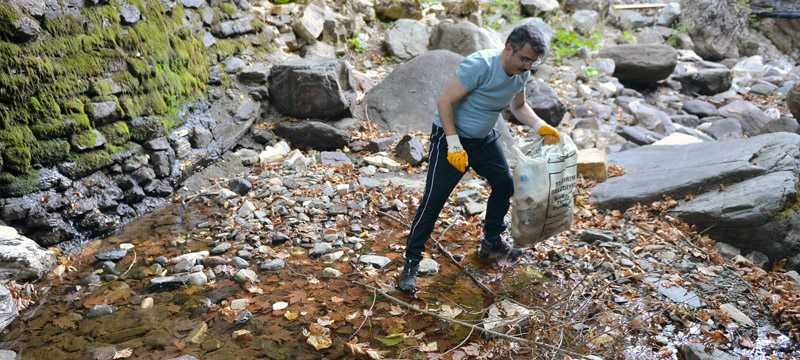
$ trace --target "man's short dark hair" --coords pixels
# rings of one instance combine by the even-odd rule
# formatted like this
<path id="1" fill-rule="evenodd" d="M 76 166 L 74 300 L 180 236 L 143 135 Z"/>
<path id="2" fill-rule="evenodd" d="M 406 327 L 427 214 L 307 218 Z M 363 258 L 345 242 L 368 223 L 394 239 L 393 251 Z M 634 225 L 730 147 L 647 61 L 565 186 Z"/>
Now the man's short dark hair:
<path id="1" fill-rule="evenodd" d="M 526 24 L 515 27 L 506 40 L 506 44 L 511 44 L 512 48 L 516 51 L 522 48 L 527 44 L 540 56 L 545 56 L 548 51 L 548 46 L 541 31 L 533 25 Z"/>

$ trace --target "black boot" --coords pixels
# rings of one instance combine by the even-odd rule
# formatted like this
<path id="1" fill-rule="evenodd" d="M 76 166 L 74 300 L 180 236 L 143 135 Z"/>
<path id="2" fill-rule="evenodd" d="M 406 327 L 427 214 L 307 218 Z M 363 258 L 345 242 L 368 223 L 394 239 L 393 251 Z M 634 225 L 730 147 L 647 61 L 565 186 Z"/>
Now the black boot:
<path id="1" fill-rule="evenodd" d="M 505 259 L 509 261 L 516 261 L 524 252 L 520 249 L 512 246 L 509 241 L 504 240 L 499 236 L 496 237 L 488 238 L 483 239 L 478 250 L 478 256 L 480 260 L 488 262 L 496 261 L 501 259 Z"/>
<path id="2" fill-rule="evenodd" d="M 399 277 L 397 286 L 399 290 L 408 293 L 413 294 L 417 291 L 416 284 L 416 278 L 419 268 L 420 260 L 409 260 L 407 259 Z"/>

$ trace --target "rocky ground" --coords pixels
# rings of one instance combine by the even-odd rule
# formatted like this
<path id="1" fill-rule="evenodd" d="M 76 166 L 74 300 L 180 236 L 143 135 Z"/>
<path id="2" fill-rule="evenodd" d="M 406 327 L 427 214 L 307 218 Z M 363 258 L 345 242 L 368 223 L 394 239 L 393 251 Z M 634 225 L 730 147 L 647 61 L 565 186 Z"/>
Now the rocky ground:
<path id="1" fill-rule="evenodd" d="M 566 1 L 560 9 L 547 1 L 483 4 L 479 13 L 471 2 L 429 2 L 405 7 L 362 1 L 311 5 L 236 4 L 239 17 L 256 16 L 267 24 L 261 31 L 279 50 L 267 56 L 245 49 L 211 67 L 209 101 L 261 105 L 261 117 L 222 159 L 185 181 L 166 207 L 136 219 L 117 234 L 90 243 L 77 253 L 47 252 L 12 228 L 0 226 L 0 278 L 8 282 L 0 291 L 0 349 L 0 359 L 91 359 L 390 358 L 576 358 L 682 359 L 798 358 L 798 319 L 797 200 L 800 148 L 797 122 L 800 69 L 779 41 L 753 30 L 740 38 L 730 35 L 749 26 L 733 5 L 702 8 L 706 1 L 677 3 L 656 9 L 613 11 L 599 2 Z M 472 174 L 458 186 L 427 249 L 420 294 L 414 299 L 392 290 L 401 265 L 405 236 L 423 187 L 431 107 L 439 87 L 466 53 L 502 44 L 502 33 L 518 21 L 530 21 L 552 39 L 553 53 L 528 85 L 528 100 L 538 114 L 571 136 L 581 150 L 595 149 L 608 158 L 608 179 L 582 177 L 575 198 L 576 208 L 573 229 L 532 247 L 520 262 L 490 266 L 474 258 L 488 186 Z M 250 34 L 234 19 L 203 37 L 209 48 L 220 38 Z M 719 19 L 698 32 L 698 22 L 711 13 Z M 527 130 L 511 125 L 515 137 L 529 137 Z M 193 129 L 192 139 L 209 135 Z M 24 282 L 46 276 L 42 284 Z"/>

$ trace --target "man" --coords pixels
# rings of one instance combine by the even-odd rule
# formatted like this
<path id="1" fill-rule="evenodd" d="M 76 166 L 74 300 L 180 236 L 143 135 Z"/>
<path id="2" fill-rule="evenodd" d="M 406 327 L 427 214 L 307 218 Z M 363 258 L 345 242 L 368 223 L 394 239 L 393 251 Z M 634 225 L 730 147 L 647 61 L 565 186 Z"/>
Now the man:
<path id="1" fill-rule="evenodd" d="M 515 259 L 523 253 L 501 238 L 501 234 L 506 228 L 503 219 L 509 208 L 513 189 L 513 181 L 505 158 L 497 141 L 499 136 L 493 128 L 500 112 L 510 105 L 510 110 L 519 121 L 529 126 L 545 138 L 548 143 L 558 141 L 559 134 L 556 129 L 547 124 L 536 115 L 526 102 L 524 89 L 532 67 L 542 62 L 548 47 L 540 31 L 531 25 L 523 25 L 514 29 L 509 36 L 503 49 L 479 51 L 468 56 L 461 62 L 454 77 L 446 83 L 437 101 L 437 108 L 430 138 L 429 166 L 424 194 L 410 229 L 405 255 L 406 261 L 398 282 L 398 288 L 403 292 L 416 293 L 416 277 L 425 244 L 448 197 L 467 169 L 471 167 L 491 185 L 491 194 L 488 200 L 484 228 L 484 237 L 480 244 L 478 255 L 480 259 L 489 261 L 504 258 Z"/>

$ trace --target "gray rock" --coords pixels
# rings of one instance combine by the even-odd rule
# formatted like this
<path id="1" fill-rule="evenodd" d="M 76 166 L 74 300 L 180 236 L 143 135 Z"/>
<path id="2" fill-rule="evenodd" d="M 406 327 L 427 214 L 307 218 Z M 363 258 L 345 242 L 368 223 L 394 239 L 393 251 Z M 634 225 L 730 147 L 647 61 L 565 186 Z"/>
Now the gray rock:
<path id="1" fill-rule="evenodd" d="M 600 15 L 598 12 L 591 10 L 576 10 L 571 17 L 576 30 L 581 34 L 588 35 L 592 33 L 600 19 Z"/>
<path id="2" fill-rule="evenodd" d="M 759 95 L 766 96 L 770 95 L 778 89 L 778 86 L 772 84 L 764 81 L 760 81 L 755 84 L 751 86 L 751 92 Z"/>
<path id="3" fill-rule="evenodd" d="M 787 106 L 793 116 L 796 120 L 800 121 L 800 82 L 798 82 L 789 92 L 786 97 Z"/>
<path id="4" fill-rule="evenodd" d="M 727 58 L 739 58 L 738 50 L 739 36 L 747 30 L 747 17 L 745 9 L 739 9 L 735 2 L 720 2 L 716 0 L 700 0 L 696 1 L 681 1 L 682 12 L 681 17 L 688 26 L 688 32 L 694 44 L 694 51 L 703 58 L 708 60 L 717 61 Z"/>
<path id="5" fill-rule="evenodd" d="M 359 258 L 359 262 L 371 265 L 378 268 L 382 268 L 389 264 L 392 261 L 388 258 L 383 256 L 375 255 L 361 255 Z"/>
<path id="6" fill-rule="evenodd" d="M 638 202 L 647 203 L 660 199 L 664 195 L 679 198 L 689 193 L 699 193 L 707 189 L 718 189 L 720 183 L 728 183 L 758 176 L 770 172 L 792 169 L 796 166 L 787 154 L 799 153 L 800 135 L 781 133 L 776 133 L 754 137 L 748 139 L 674 146 L 643 147 L 609 155 L 609 163 L 621 165 L 625 169 L 626 175 L 611 178 L 596 186 L 592 195 L 593 201 L 605 208 L 626 208 Z"/>
<path id="7" fill-rule="evenodd" d="M 781 132 L 800 133 L 800 125 L 796 119 L 790 116 L 782 116 L 777 119 L 771 121 L 764 127 L 764 132 Z"/>
<path id="8" fill-rule="evenodd" d="M 364 99 L 370 120 L 378 124 L 381 128 L 401 133 L 420 131 L 429 132 L 433 119 L 433 115 L 436 110 L 435 100 L 444 84 L 456 70 L 463 57 L 450 51 L 444 50 L 433 50 L 420 55 L 410 61 L 397 66 L 382 82 L 369 90 Z"/>
<path id="9" fill-rule="evenodd" d="M 54 255 L 44 249 L 31 239 L 21 235 L 12 227 L 0 225 L 0 281 L 12 280 L 21 281 L 34 281 L 40 279 L 55 265 L 56 259 Z"/>
<path id="10" fill-rule="evenodd" d="M 693 115 L 674 115 L 669 117 L 674 124 L 680 125 L 691 128 L 695 128 L 702 123 L 701 119 L 697 116 Z"/>
<path id="11" fill-rule="evenodd" d="M 680 345 L 679 352 L 684 360 L 735 360 L 739 358 L 723 351 L 716 349 L 709 353 L 705 351 L 705 345 L 700 343 L 689 343 Z"/>
<path id="12" fill-rule="evenodd" d="M 525 93 L 527 102 L 538 116 L 544 120 L 549 124 L 553 126 L 558 126 L 566 113 L 566 109 L 564 105 L 551 87 L 543 81 L 531 77 L 527 83 Z M 517 121 L 511 112 L 507 110 L 503 114 L 511 121 Z"/>
<path id="13" fill-rule="evenodd" d="M 636 43 L 642 45 L 661 45 L 665 44 L 665 38 L 663 34 L 654 28 L 645 28 L 640 30 L 636 37 Z"/>
<path id="14" fill-rule="evenodd" d="M 559 5 L 558 1 L 554 0 L 520 0 L 520 4 L 522 8 L 524 14 L 531 16 L 537 16 L 542 15 L 556 11 L 559 9 Z"/>
<path id="15" fill-rule="evenodd" d="M 421 164 L 425 158 L 423 143 L 414 135 L 405 135 L 394 149 L 394 153 L 396 157 L 414 166 Z"/>
<path id="16" fill-rule="evenodd" d="M 201 127 L 193 127 L 189 140 L 193 148 L 205 148 L 210 144 L 213 139 L 212 133 L 208 129 Z"/>
<path id="17" fill-rule="evenodd" d="M 160 178 L 164 178 L 170 176 L 172 169 L 172 165 L 175 159 L 175 154 L 171 148 L 166 151 L 157 151 L 150 153 L 150 164 L 156 176 Z"/>
<path id="18" fill-rule="evenodd" d="M 433 29 L 431 33 L 429 47 L 431 50 L 440 49 L 449 50 L 464 56 L 468 55 L 476 51 L 487 49 L 498 49 L 503 47 L 503 42 L 498 34 L 490 30 L 478 26 L 468 21 L 462 21 L 457 23 L 442 22 Z"/>
<path id="19" fill-rule="evenodd" d="M 66 177 L 59 172 L 58 172 L 56 168 L 44 168 L 39 171 L 40 178 L 39 179 L 38 189 L 43 191 L 53 188 L 60 191 L 66 190 L 68 188 L 72 185 L 72 180 Z"/>
<path id="20" fill-rule="evenodd" d="M 723 258 L 727 259 L 731 259 L 741 254 L 741 251 L 737 248 L 729 244 L 721 242 L 716 242 L 714 246 L 715 248 L 720 254 Z"/>
<path id="21" fill-rule="evenodd" d="M 405 18 L 418 19 L 422 18 L 422 11 L 421 2 L 415 1 L 379 0 L 375 2 L 374 8 L 376 16 L 384 21 L 388 21 L 397 20 Z"/>
<path id="22" fill-rule="evenodd" d="M 234 275 L 234 280 L 240 283 L 258 283 L 258 277 L 256 273 L 252 270 L 248 269 L 241 269 Z"/>
<path id="23" fill-rule="evenodd" d="M 698 127 L 698 129 L 710 135 L 715 139 L 720 140 L 740 139 L 745 137 L 740 121 L 734 118 L 723 118 L 715 121 L 702 124 Z"/>
<path id="24" fill-rule="evenodd" d="M 16 360 L 18 359 L 17 354 L 16 352 L 9 350 L 0 350 L 0 360 Z M 0 329 L 4 328 L 2 327 L 4 326 L 0 325 Z"/>
<path id="25" fill-rule="evenodd" d="M 426 25 L 419 21 L 410 19 L 399 19 L 386 31 L 385 38 L 386 46 L 389 53 L 403 60 L 409 60 L 428 50 L 428 44 L 431 33 L 431 30 Z"/>
<path id="26" fill-rule="evenodd" d="M 765 254 L 759 251 L 750 251 L 752 252 L 748 253 L 745 257 L 758 267 L 764 268 L 766 264 L 770 261 L 769 257 Z"/>
<path id="27" fill-rule="evenodd" d="M 680 286 L 672 284 L 670 282 L 662 280 L 656 277 L 646 277 L 644 281 L 654 286 L 659 293 L 665 296 L 675 303 L 682 305 L 687 305 L 693 308 L 699 308 L 705 305 L 697 293 L 686 289 Z"/>
<path id="28" fill-rule="evenodd" d="M 222 254 L 226 252 L 232 247 L 231 243 L 227 242 L 224 242 L 217 245 L 213 248 L 210 250 L 210 254 L 214 255 L 218 255 Z"/>
<path id="29" fill-rule="evenodd" d="M 613 242 L 615 239 L 614 234 L 608 231 L 588 229 L 581 232 L 581 240 L 587 243 L 604 242 Z"/>
<path id="30" fill-rule="evenodd" d="M 731 87 L 732 79 L 731 71 L 727 69 L 718 69 L 705 69 L 677 76 L 673 76 L 673 79 L 681 83 L 681 92 L 685 94 L 694 96 L 698 95 L 715 95 L 719 93 L 727 91 Z"/>
<path id="31" fill-rule="evenodd" d="M 71 145 L 78 150 L 81 151 L 89 150 L 99 148 L 106 144 L 106 138 L 102 133 L 95 129 L 91 129 L 87 131 L 79 134 L 75 134 L 71 136 L 70 143 Z"/>
<path id="32" fill-rule="evenodd" d="M 116 101 L 105 101 L 101 102 L 90 102 L 86 107 L 87 115 L 89 115 L 96 125 L 101 125 L 109 123 L 119 119 L 121 116 L 121 109 Z"/>
<path id="33" fill-rule="evenodd" d="M 745 135 L 750 136 L 758 135 L 764 133 L 766 125 L 770 122 L 770 118 L 762 110 L 752 103 L 742 100 L 737 100 L 719 109 L 719 111 L 722 116 L 735 118 L 739 120 Z"/>
<path id="34" fill-rule="evenodd" d="M 322 273 L 322 277 L 327 278 L 337 278 L 342 276 L 342 272 L 336 269 L 329 267 L 327 267 L 323 269 Z"/>
<path id="35" fill-rule="evenodd" d="M 2 284 L 0 284 L 0 331 L 6 328 L 19 314 L 16 300 L 11 294 L 9 290 Z"/>
<path id="36" fill-rule="evenodd" d="M 139 9 L 135 6 L 130 4 L 123 4 L 120 10 L 120 16 L 122 23 L 128 25 L 132 25 L 138 22 L 141 18 L 141 13 Z"/>
<path id="37" fill-rule="evenodd" d="M 99 251 L 95 254 L 95 258 L 99 261 L 119 261 L 127 255 L 127 249 L 117 248 L 112 248 Z"/>
<path id="38" fill-rule="evenodd" d="M 273 260 L 266 261 L 262 263 L 261 262 L 260 269 L 263 271 L 277 271 L 283 269 L 285 266 L 285 261 L 282 259 L 271 259 Z"/>
<path id="39" fill-rule="evenodd" d="M 691 99 L 684 102 L 682 108 L 685 111 L 690 114 L 696 115 L 702 118 L 711 116 L 715 116 L 719 114 L 717 108 L 712 104 L 708 102 L 700 100 L 695 99 Z"/>
<path id="40" fill-rule="evenodd" d="M 339 166 L 348 164 L 352 164 L 352 162 L 346 154 L 339 151 L 330 152 L 328 151 L 321 151 L 320 154 L 320 162 L 324 165 L 335 166 Z"/>
<path id="41" fill-rule="evenodd" d="M 236 73 L 242 70 L 247 64 L 241 58 L 237 57 L 232 57 L 225 61 L 224 70 L 225 72 L 231 74 Z"/>
<path id="42" fill-rule="evenodd" d="M 315 257 L 323 255 L 328 253 L 332 251 L 333 250 L 333 246 L 329 243 L 325 242 L 319 242 L 314 244 L 313 248 L 309 251 L 309 256 Z"/>
<path id="43" fill-rule="evenodd" d="M 273 66 L 269 79 L 270 103 L 282 114 L 298 118 L 335 119 L 348 115 L 352 89 L 350 85 L 348 65 L 340 60 L 312 59 L 291 59 L 281 64 Z"/>
<path id="44" fill-rule="evenodd" d="M 633 10 L 623 10 L 614 13 L 612 19 L 614 23 L 618 28 L 623 29 L 634 29 L 646 27 L 650 26 L 654 24 L 654 19 L 651 17 L 642 15 L 639 11 Z"/>
<path id="45" fill-rule="evenodd" d="M 648 104 L 641 101 L 635 101 L 629 104 L 629 109 L 639 123 L 640 124 L 647 129 L 661 134 L 668 135 L 675 131 L 675 128 L 671 121 L 670 117 L 664 112 Z"/>
<path id="46" fill-rule="evenodd" d="M 308 42 L 311 43 L 315 42 L 323 32 L 325 18 L 324 9 L 312 3 L 310 3 L 302 9 L 302 13 L 300 16 L 296 17 L 293 23 L 293 28 L 296 34 Z"/>
<path id="47" fill-rule="evenodd" d="M 203 286 L 207 284 L 209 280 L 208 276 L 204 273 L 202 271 L 198 271 L 189 274 L 186 276 L 186 280 L 189 284 L 197 286 Z"/>
<path id="48" fill-rule="evenodd" d="M 252 32 L 255 30 L 252 25 L 253 20 L 252 16 L 247 16 L 240 19 L 225 21 L 220 23 L 214 28 L 212 32 L 215 36 L 224 38 L 242 35 Z"/>
<path id="49" fill-rule="evenodd" d="M 634 85 L 645 85 L 654 83 L 667 78 L 674 70 L 677 63 L 677 54 L 675 50 L 668 46 L 662 45 L 621 45 L 602 49 L 598 55 L 599 57 L 610 58 L 615 61 L 615 69 L 614 76 L 618 78 L 622 83 L 626 83 Z"/>
<path id="50" fill-rule="evenodd" d="M 232 258 L 232 264 L 236 267 L 240 269 L 244 269 L 249 267 L 249 263 L 244 259 L 241 258 L 237 256 L 236 256 Z"/>
<path id="51" fill-rule="evenodd" d="M 116 309 L 114 306 L 105 304 L 101 304 L 97 305 L 94 305 L 87 314 L 87 318 L 94 318 L 98 317 L 112 314 Z"/>
<path id="52" fill-rule="evenodd" d="M 154 138 L 161 136 L 166 132 L 160 117 L 150 116 L 148 117 L 138 117 L 131 120 L 129 126 L 132 140 L 142 143 Z"/>
<path id="53" fill-rule="evenodd" d="M 200 360 L 195 357 L 191 355 L 183 355 L 178 357 L 169 359 L 167 360 Z"/>
<path id="54" fill-rule="evenodd" d="M 143 166 L 131 172 L 131 176 L 136 182 L 136 183 L 145 185 L 151 183 L 156 177 L 154 170 L 149 167 Z M 148 159 L 149 161 L 149 156 Z"/>
<path id="55" fill-rule="evenodd" d="M 349 138 L 349 134 L 325 123 L 314 121 L 306 121 L 302 122 L 283 122 L 278 124 L 274 130 L 277 135 L 285 139 L 291 143 L 293 147 L 302 148 L 311 148 L 319 150 L 331 150 L 340 149 L 347 145 Z"/>
<path id="56" fill-rule="evenodd" d="M 181 4 L 182 3 L 184 7 L 189 8 L 195 9 L 202 8 L 207 6 L 205 0 L 181 0 Z"/>
<path id="57" fill-rule="evenodd" d="M 434 260 L 430 258 L 424 258 L 421 262 L 420 260 L 419 269 L 419 273 L 422 274 L 429 274 L 438 273 L 439 271 L 439 264 Z"/>
<path id="58" fill-rule="evenodd" d="M 260 62 L 249 65 L 241 69 L 238 74 L 237 77 L 240 83 L 247 86 L 259 86 L 267 84 L 272 64 Z"/>
<path id="59" fill-rule="evenodd" d="M 374 139 L 371 139 L 366 147 L 367 151 L 374 153 L 387 151 L 399 138 L 398 136 L 395 135 L 391 136 Z"/>
<path id="60" fill-rule="evenodd" d="M 318 41 L 311 44 L 309 44 L 303 47 L 302 52 L 302 56 L 307 59 L 313 60 L 314 58 L 319 59 L 336 59 L 336 49 L 334 46 L 322 41 Z"/>
<path id="61" fill-rule="evenodd" d="M 671 2 L 666 4 L 666 6 L 661 9 L 656 20 L 656 24 L 660 26 L 671 27 L 675 21 L 679 18 L 681 14 L 681 10 L 680 3 L 676 2 Z"/>
<path id="62" fill-rule="evenodd" d="M 247 194 L 252 188 L 252 184 L 247 180 L 243 178 L 235 178 L 228 181 L 228 188 L 234 192 L 238 194 L 243 196 Z"/>
<path id="63" fill-rule="evenodd" d="M 145 143 L 145 148 L 152 151 L 166 151 L 170 149 L 169 143 L 166 137 L 160 137 L 155 139 L 150 140 Z"/>

